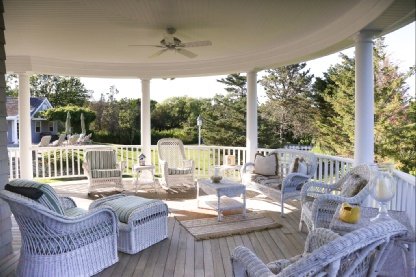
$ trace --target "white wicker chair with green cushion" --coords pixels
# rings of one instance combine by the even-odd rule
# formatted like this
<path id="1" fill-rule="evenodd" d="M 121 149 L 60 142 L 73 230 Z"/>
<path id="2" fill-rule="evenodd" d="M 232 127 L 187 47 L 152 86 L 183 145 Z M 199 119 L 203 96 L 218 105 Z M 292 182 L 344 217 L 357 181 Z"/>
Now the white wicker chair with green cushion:
<path id="1" fill-rule="evenodd" d="M 159 140 L 157 144 L 158 153 L 159 159 L 159 163 L 161 175 L 161 185 L 168 188 L 179 184 L 181 185 L 186 184 L 195 185 L 194 172 L 195 165 L 193 160 L 187 160 L 185 156 L 184 146 L 181 140 L 173 138 L 165 138 Z"/>
<path id="2" fill-rule="evenodd" d="M 327 184 L 325 183 L 312 181 L 305 184 L 301 191 L 301 200 L 302 206 L 301 217 L 299 225 L 299 231 L 302 230 L 303 221 L 307 226 L 309 231 L 315 228 L 328 228 L 338 205 L 345 202 L 350 204 L 359 205 L 364 201 L 369 194 L 368 184 L 370 179 L 370 168 L 366 165 L 359 165 L 352 169 L 334 184 Z"/>
<path id="3" fill-rule="evenodd" d="M 117 219 L 115 213 L 110 208 L 101 208 L 91 211 L 87 211 L 77 207 L 72 199 L 65 197 L 59 197 L 49 185 L 21 179 L 11 181 L 9 186 L 6 185 L 6 190 L 0 190 L 0 198 L 7 202 L 19 226 L 22 238 L 22 243 L 16 276 L 91 276 L 110 266 L 118 261 L 117 248 Z"/>
<path id="4" fill-rule="evenodd" d="M 312 178 L 315 174 L 317 169 L 317 159 L 315 155 L 308 151 L 303 151 L 291 149 L 278 149 L 272 151 L 266 156 L 257 154 L 254 163 L 245 163 L 241 169 L 241 179 L 243 184 L 249 189 L 260 192 L 276 201 L 280 201 L 281 205 L 281 216 L 284 216 L 284 201 L 288 199 L 297 198 L 300 196 L 300 192 L 302 185 Z"/>
<path id="5" fill-rule="evenodd" d="M 235 277 L 268 277 L 272 276 L 285 277 L 312 276 L 327 276 L 331 277 L 340 276 L 377 276 L 397 237 L 404 236 L 408 230 L 396 220 L 376 223 L 347 234 L 344 236 L 339 236 L 330 230 L 322 228 L 318 228 L 308 234 L 305 245 L 304 253 L 295 257 L 289 259 L 273 261 L 267 264 L 263 263 L 252 251 L 242 245 L 235 248 L 231 258 L 233 272 Z"/>
<path id="6" fill-rule="evenodd" d="M 89 183 L 88 193 L 93 192 L 100 188 L 114 187 L 118 190 L 123 191 L 122 175 L 125 168 L 125 162 L 123 161 L 117 164 L 117 158 L 115 150 L 111 148 L 100 148 L 98 149 L 87 149 L 84 154 L 84 164 L 83 162 L 84 173 L 87 175 Z"/>

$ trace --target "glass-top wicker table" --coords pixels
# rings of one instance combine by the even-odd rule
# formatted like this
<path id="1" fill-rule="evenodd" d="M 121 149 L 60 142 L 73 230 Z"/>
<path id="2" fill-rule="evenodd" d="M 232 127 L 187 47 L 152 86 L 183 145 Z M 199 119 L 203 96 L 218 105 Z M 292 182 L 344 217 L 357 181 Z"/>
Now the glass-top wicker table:
<path id="1" fill-rule="evenodd" d="M 398 221 L 405 226 L 408 230 L 407 235 L 396 240 L 398 244 L 402 250 L 405 257 L 403 261 L 406 273 L 405 276 L 415 276 L 416 254 L 416 242 L 415 233 L 413 228 L 410 223 L 409 219 L 405 211 L 395 211 L 389 210 L 388 213 L 393 219 Z M 361 213 L 361 218 L 357 223 L 353 224 L 344 222 L 339 219 L 339 216 L 341 205 L 339 205 L 336 211 L 330 224 L 329 228 L 335 232 L 339 233 L 341 235 L 351 232 L 362 227 L 367 226 L 371 223 L 370 219 L 374 217 L 378 214 L 378 209 L 369 207 L 360 207 Z M 393 264 L 396 257 L 389 257 L 388 260 L 392 260 Z M 394 267 L 389 268 L 393 269 Z"/>
<path id="2" fill-rule="evenodd" d="M 200 189 L 202 189 L 206 194 L 211 195 L 216 195 L 217 199 L 216 205 L 213 208 L 217 211 L 218 215 L 218 221 L 221 221 L 222 212 L 227 210 L 231 210 L 242 209 L 244 217 L 246 213 L 246 188 L 243 184 L 232 181 L 226 179 L 222 179 L 220 183 L 214 183 L 209 179 L 199 179 L 197 182 L 197 195 L 198 207 L 200 207 L 199 203 L 200 199 Z M 241 197 L 242 201 L 231 199 L 234 197 Z"/>

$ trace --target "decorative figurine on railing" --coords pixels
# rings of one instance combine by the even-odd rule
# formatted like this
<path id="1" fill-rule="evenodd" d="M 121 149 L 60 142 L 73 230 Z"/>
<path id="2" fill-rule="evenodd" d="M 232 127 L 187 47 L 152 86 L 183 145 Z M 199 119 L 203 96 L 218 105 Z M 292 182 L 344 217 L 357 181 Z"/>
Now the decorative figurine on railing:
<path id="1" fill-rule="evenodd" d="M 146 164 L 145 161 L 146 157 L 142 152 L 139 156 L 139 164 L 140 166 L 144 166 Z"/>

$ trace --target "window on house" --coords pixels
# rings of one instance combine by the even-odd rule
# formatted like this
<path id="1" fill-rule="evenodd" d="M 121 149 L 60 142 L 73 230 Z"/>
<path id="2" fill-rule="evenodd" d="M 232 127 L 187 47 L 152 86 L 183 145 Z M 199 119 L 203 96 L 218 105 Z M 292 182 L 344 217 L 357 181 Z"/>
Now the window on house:
<path id="1" fill-rule="evenodd" d="M 53 122 L 49 122 L 48 124 L 49 128 L 48 126 L 50 132 L 54 132 L 54 126 Z"/>
<path id="2" fill-rule="evenodd" d="M 39 121 L 35 121 L 35 131 L 36 133 L 40 133 L 41 131 L 41 122 Z"/>

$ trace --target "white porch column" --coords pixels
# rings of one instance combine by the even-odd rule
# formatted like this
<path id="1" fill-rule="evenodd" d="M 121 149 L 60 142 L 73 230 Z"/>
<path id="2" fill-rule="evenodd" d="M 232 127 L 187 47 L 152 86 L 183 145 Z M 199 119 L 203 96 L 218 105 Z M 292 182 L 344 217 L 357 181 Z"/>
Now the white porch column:
<path id="1" fill-rule="evenodd" d="M 374 162 L 374 80 L 373 57 L 373 43 L 372 38 L 375 32 L 366 31 L 362 31 L 356 36 L 355 53 L 355 136 L 354 162 L 356 165 L 364 163 L 370 164 Z"/>
<path id="2" fill-rule="evenodd" d="M 142 87 L 141 110 L 141 140 L 142 152 L 146 157 L 146 163 L 149 164 L 152 162 L 151 159 L 151 124 L 150 101 L 150 80 L 142 79 L 141 82 Z"/>
<path id="3" fill-rule="evenodd" d="M 20 178 L 31 179 L 33 178 L 32 157 L 32 152 L 31 148 L 32 144 L 31 125 L 30 112 L 30 90 L 29 75 L 26 73 L 18 73 L 19 81 L 19 92 L 18 96 L 19 108 L 19 140 L 20 162 Z"/>
<path id="4" fill-rule="evenodd" d="M 257 112 L 257 72 L 252 71 L 247 73 L 247 100 L 246 133 L 246 162 L 254 162 L 255 155 L 257 151 L 258 143 L 258 135 Z"/>

